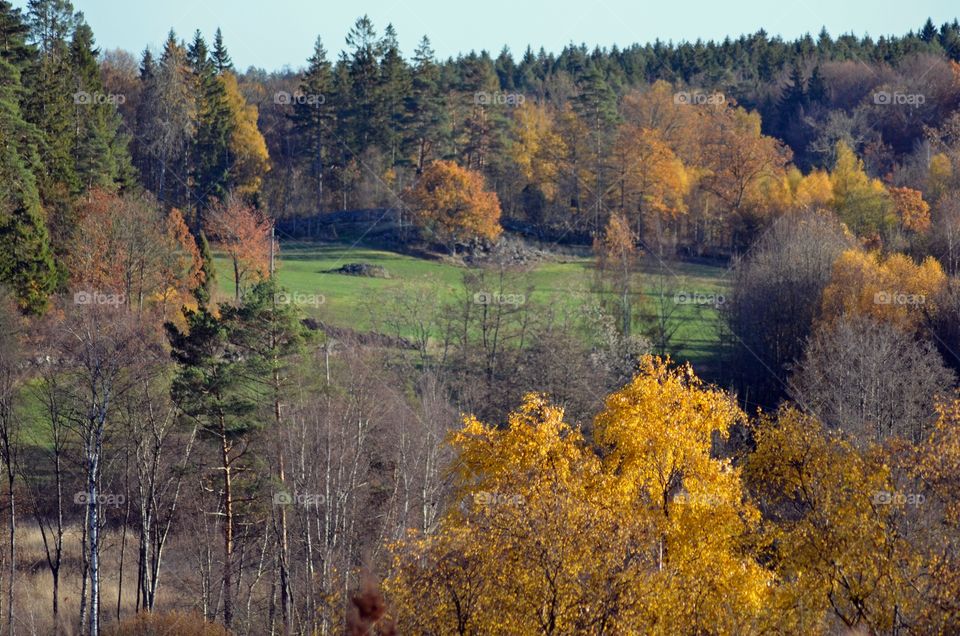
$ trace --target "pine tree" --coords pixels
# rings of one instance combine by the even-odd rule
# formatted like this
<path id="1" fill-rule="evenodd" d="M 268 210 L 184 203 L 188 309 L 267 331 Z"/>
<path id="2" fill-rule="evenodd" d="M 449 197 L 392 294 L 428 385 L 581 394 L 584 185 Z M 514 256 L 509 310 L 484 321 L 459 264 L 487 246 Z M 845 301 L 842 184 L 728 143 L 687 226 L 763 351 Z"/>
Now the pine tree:
<path id="1" fill-rule="evenodd" d="M 104 94 L 97 57 L 99 52 L 94 46 L 93 33 L 89 26 L 82 21 L 75 28 L 70 49 L 70 60 L 73 73 L 74 117 L 71 153 L 74 160 L 74 170 L 82 192 L 98 187 L 108 189 L 132 184 L 130 157 L 127 148 L 129 137 L 120 133 L 121 119 L 116 107 L 115 97 Z"/>
<path id="2" fill-rule="evenodd" d="M 34 171 L 40 167 L 36 146 L 40 134 L 22 118 L 18 102 L 20 86 L 19 74 L 16 67 L 0 56 L 0 156 L 0 280 L 12 288 L 22 309 L 35 313 L 42 313 L 47 305 L 47 299 L 57 285 L 58 275 L 49 241 L 48 232 L 44 222 Z"/>
<path id="3" fill-rule="evenodd" d="M 214 47 L 211 56 L 212 64 L 219 75 L 225 71 L 233 71 L 233 64 L 224 44 L 221 29 L 217 27 L 214 38 Z"/>
<path id="4" fill-rule="evenodd" d="M 73 136 L 73 92 L 69 42 L 78 21 L 69 0 L 30 0 L 28 14 L 31 41 L 37 49 L 37 57 L 24 74 L 23 81 L 26 91 L 23 110 L 26 119 L 37 127 L 43 137 L 39 150 L 42 164 L 45 168 L 39 175 L 38 185 L 43 202 L 68 209 L 70 196 L 80 191 L 80 183 L 75 173 L 71 147 Z M 58 228 L 57 234 L 64 235 L 69 234 L 69 228 Z"/>
<path id="5" fill-rule="evenodd" d="M 410 94 L 411 82 L 409 70 L 400 52 L 395 30 L 392 25 L 388 24 L 383 38 L 378 47 L 382 54 L 379 69 L 379 78 L 377 90 L 377 107 L 373 126 L 380 132 L 378 141 L 390 155 L 391 163 L 395 164 L 402 158 L 398 157 L 402 143 L 405 124 L 404 97 Z"/>
<path id="6" fill-rule="evenodd" d="M 414 53 L 411 90 L 405 104 L 407 121 L 408 143 L 413 145 L 412 151 L 415 161 L 417 176 L 421 175 L 425 166 L 433 157 L 447 118 L 443 94 L 440 84 L 440 71 L 436 63 L 429 39 L 424 35 Z"/>
<path id="7" fill-rule="evenodd" d="M 299 88 L 302 98 L 296 101 L 291 116 L 296 131 L 304 139 L 303 156 L 310 166 L 310 170 L 316 184 L 316 211 L 322 211 L 324 207 L 325 172 L 331 150 L 331 136 L 336 124 L 336 111 L 332 103 L 334 84 L 331 64 L 327 59 L 327 54 L 319 36 L 315 43 L 313 54 L 308 60 L 308 66 L 302 77 Z"/>
<path id="8" fill-rule="evenodd" d="M 203 211 L 212 200 L 223 200 L 227 194 L 230 175 L 230 142 L 233 131 L 233 122 L 224 86 L 219 77 L 202 36 L 198 30 L 186 54 L 193 73 L 196 104 L 195 117 L 195 137 L 193 143 L 193 162 L 192 169 L 193 183 L 192 204 L 195 208 L 195 227 L 202 227 Z"/>
<path id="9" fill-rule="evenodd" d="M 345 58 L 345 64 L 349 81 L 349 100 L 344 105 L 341 117 L 345 125 L 346 140 L 353 154 L 358 154 L 377 140 L 379 131 L 375 129 L 374 123 L 378 112 L 378 96 L 380 47 L 372 21 L 366 15 L 356 21 L 347 36 L 346 42 L 351 51 Z"/>
<path id="10" fill-rule="evenodd" d="M 15 67 L 22 73 L 32 58 L 32 52 L 26 42 L 30 30 L 26 23 L 20 10 L 16 8 L 7 0 L 0 0 L 0 59 L 4 59 Z"/>

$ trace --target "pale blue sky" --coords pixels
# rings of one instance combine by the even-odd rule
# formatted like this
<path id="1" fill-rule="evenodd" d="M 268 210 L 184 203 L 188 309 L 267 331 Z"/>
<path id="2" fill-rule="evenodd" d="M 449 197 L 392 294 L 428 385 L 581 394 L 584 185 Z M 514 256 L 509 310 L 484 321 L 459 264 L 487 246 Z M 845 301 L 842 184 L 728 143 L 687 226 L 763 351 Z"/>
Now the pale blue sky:
<path id="1" fill-rule="evenodd" d="M 172 26 L 183 39 L 198 28 L 209 38 L 219 25 L 235 63 L 241 70 L 253 65 L 269 70 L 302 67 L 318 34 L 333 57 L 344 47 L 344 37 L 357 16 L 368 13 L 380 33 L 389 21 L 396 27 L 404 54 L 409 55 L 422 35 L 428 34 L 439 57 L 485 48 L 495 54 L 506 44 L 518 56 L 528 44 L 556 52 L 570 42 L 605 46 L 662 40 L 720 39 L 762 29 L 791 39 L 808 31 L 814 35 L 825 25 L 833 36 L 852 31 L 858 35 L 901 34 L 920 27 L 929 15 L 937 25 L 960 15 L 960 4 L 955 0 L 827 0 L 779 1 L 745 0 L 720 2 L 668 0 L 603 0 L 578 2 L 534 0 L 477 0 L 470 2 L 431 0 L 365 0 L 360 2 L 327 0 L 73 0 L 77 9 L 84 12 L 101 48 L 123 48 L 138 54 L 147 44 L 156 51 Z M 27 0 L 13 0 L 21 8 Z"/>

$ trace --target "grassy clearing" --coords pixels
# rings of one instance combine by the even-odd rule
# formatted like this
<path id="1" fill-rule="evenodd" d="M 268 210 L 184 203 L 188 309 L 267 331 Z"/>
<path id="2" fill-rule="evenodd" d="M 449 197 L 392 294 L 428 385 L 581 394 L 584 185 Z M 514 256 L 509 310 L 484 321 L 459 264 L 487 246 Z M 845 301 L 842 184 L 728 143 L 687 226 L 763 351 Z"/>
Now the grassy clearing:
<path id="1" fill-rule="evenodd" d="M 303 299 L 306 313 L 342 327 L 364 330 L 373 327 L 373 314 L 392 296 L 402 290 L 421 293 L 423 297 L 436 299 L 437 305 L 455 298 L 467 268 L 444 261 L 422 258 L 365 247 L 352 247 L 340 244 L 296 243 L 282 244 L 278 272 L 279 282 L 297 298 Z M 525 295 L 528 302 L 559 303 L 573 309 L 596 300 L 590 289 L 593 275 L 592 261 L 587 258 L 570 258 L 565 260 L 534 265 L 518 275 L 518 289 L 511 292 Z M 655 263 L 649 263 L 636 272 L 637 284 L 647 303 L 652 303 L 659 293 L 658 281 L 663 277 L 670 304 L 678 293 L 685 299 L 696 299 L 708 294 L 722 295 L 727 292 L 726 269 L 718 266 L 673 262 L 659 270 Z M 715 353 L 719 339 L 719 318 L 716 308 L 708 304 L 689 302 L 675 306 L 673 317 L 678 325 L 673 339 L 678 348 L 677 358 L 706 363 Z M 366 263 L 383 266 L 392 278 L 386 279 L 351 276 L 328 272 L 348 263 Z M 218 258 L 216 262 L 220 289 L 228 298 L 232 291 L 231 268 L 225 259 Z M 315 299 L 322 298 L 322 303 L 310 303 Z"/>

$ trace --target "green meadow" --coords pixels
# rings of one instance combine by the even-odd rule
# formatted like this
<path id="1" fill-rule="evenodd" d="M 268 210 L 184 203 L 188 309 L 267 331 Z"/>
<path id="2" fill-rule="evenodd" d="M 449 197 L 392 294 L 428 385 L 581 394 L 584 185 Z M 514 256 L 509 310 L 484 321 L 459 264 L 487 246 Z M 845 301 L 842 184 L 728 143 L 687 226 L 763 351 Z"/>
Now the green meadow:
<path id="1" fill-rule="evenodd" d="M 376 312 L 381 312 L 390 298 L 399 293 L 416 293 L 418 298 L 434 299 L 438 306 L 463 294 L 462 281 L 468 267 L 436 259 L 424 258 L 361 246 L 296 242 L 282 243 L 278 261 L 278 280 L 307 314 L 337 326 L 360 330 L 374 329 Z M 708 362 L 715 355 L 719 341 L 719 315 L 717 309 L 702 298 L 711 294 L 719 298 L 728 290 L 728 270 L 722 267 L 671 261 L 659 267 L 655 262 L 642 265 L 635 274 L 635 287 L 651 312 L 663 288 L 666 302 L 676 329 L 672 339 L 676 357 L 698 363 Z M 591 289 L 594 273 L 592 260 L 585 257 L 570 258 L 538 263 L 518 269 L 511 279 L 509 293 L 523 294 L 527 303 L 563 304 L 572 309 L 597 301 Z M 363 263 L 382 266 L 391 278 L 353 276 L 330 272 L 348 263 Z M 227 298 L 233 293 L 232 270 L 228 261 L 218 255 L 216 264 L 219 288 Z M 678 294 L 683 302 L 671 307 Z"/>

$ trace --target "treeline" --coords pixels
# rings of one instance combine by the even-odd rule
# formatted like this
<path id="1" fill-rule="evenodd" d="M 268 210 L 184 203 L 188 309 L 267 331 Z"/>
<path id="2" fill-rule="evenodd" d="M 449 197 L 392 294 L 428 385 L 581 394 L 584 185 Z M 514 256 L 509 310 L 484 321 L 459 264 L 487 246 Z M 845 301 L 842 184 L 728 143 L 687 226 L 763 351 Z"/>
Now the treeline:
<path id="1" fill-rule="evenodd" d="M 590 244 L 614 212 L 633 218 L 645 215 L 644 207 L 674 214 L 686 229 L 675 234 L 684 252 L 727 254 L 742 250 L 784 202 L 757 189 L 774 190 L 793 166 L 803 174 L 835 167 L 839 141 L 863 160 L 865 173 L 889 185 L 926 191 L 922 164 L 936 149 L 936 131 L 942 131 L 958 102 L 956 23 L 879 41 L 826 35 L 785 43 L 762 34 L 722 43 L 636 46 L 624 52 L 569 47 L 557 56 L 527 52 L 519 61 L 506 52 L 495 58 L 483 52 L 438 61 L 425 37 L 407 59 L 390 25 L 380 34 L 365 16 L 347 33 L 346 48 L 335 60 L 319 40 L 302 73 L 249 70 L 239 78 L 241 93 L 259 110 L 259 125 L 269 151 L 271 170 L 264 175 L 257 203 L 273 216 L 310 215 L 336 210 L 403 206 L 402 192 L 413 185 L 431 161 L 450 160 L 482 174 L 500 199 L 506 227 L 542 238 Z M 153 60 L 149 53 L 141 60 L 139 78 L 131 58 L 118 53 L 104 64 L 136 102 Z M 148 136 L 152 124 L 135 119 L 133 105 L 125 107 L 138 138 Z M 747 158 L 752 160 L 736 176 L 716 164 Z M 763 148 L 755 160 L 746 153 Z M 164 51 L 178 46 L 171 38 Z"/>

